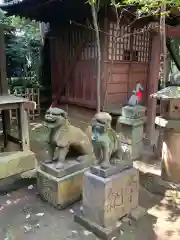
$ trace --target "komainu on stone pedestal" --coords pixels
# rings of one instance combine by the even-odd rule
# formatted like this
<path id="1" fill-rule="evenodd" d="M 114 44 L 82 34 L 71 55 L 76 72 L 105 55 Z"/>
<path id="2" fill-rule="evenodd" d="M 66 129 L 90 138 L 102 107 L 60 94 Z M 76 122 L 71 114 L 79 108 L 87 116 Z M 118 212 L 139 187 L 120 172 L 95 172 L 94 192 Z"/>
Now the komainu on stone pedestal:
<path id="1" fill-rule="evenodd" d="M 139 186 L 139 173 L 135 168 L 131 168 L 107 178 L 98 177 L 89 171 L 86 172 L 84 178 L 83 204 L 83 212 L 86 217 L 87 215 L 90 220 L 95 222 L 101 226 L 106 228 L 111 227 L 115 227 L 117 221 L 125 215 L 130 213 L 132 209 L 134 209 L 138 206 Z"/>
<path id="2" fill-rule="evenodd" d="M 93 158 L 94 154 L 93 152 L 93 148 L 90 140 L 88 136 L 79 128 L 75 127 L 71 125 L 68 119 L 67 114 L 65 111 L 59 108 L 49 108 L 46 113 L 45 118 L 45 126 L 49 129 L 48 150 L 50 160 L 46 161 L 46 163 L 58 162 L 57 163 L 55 167 L 59 169 L 63 168 L 65 161 L 66 163 L 68 152 L 71 156 L 73 151 L 77 157 L 76 160 L 81 162 L 82 161 L 88 157 L 89 158 Z"/>
<path id="3" fill-rule="evenodd" d="M 139 192 L 139 174 L 138 170 L 133 167 L 122 171 L 105 178 L 92 173 L 91 169 L 85 172 L 83 180 L 83 211 L 75 213 L 75 221 L 79 223 L 97 236 L 101 239 L 119 239 L 120 235 L 121 224 L 119 225 L 121 218 L 127 215 L 129 216 L 135 211 L 139 208 L 138 202 Z"/>
<path id="4" fill-rule="evenodd" d="M 129 214 L 138 207 L 139 185 L 139 172 L 133 167 L 128 148 L 125 148 L 120 142 L 116 133 L 111 126 L 111 116 L 105 112 L 101 112 L 96 114 L 92 120 L 91 129 L 92 142 L 97 161 L 97 166 L 91 166 L 89 170 L 85 172 L 83 180 L 83 212 L 76 212 L 75 216 L 75 220 L 86 228 L 94 233 L 98 237 L 102 239 L 118 239 L 120 229 L 119 225 L 117 226 L 119 219 Z"/>
<path id="5" fill-rule="evenodd" d="M 92 125 L 91 123 L 92 131 L 92 142 L 95 154 L 97 159 L 97 163 L 101 168 L 106 169 L 110 168 L 113 164 L 114 165 L 118 164 L 123 161 L 127 161 L 127 163 L 130 158 L 129 150 L 122 145 L 121 145 L 117 134 L 114 129 L 112 129 L 111 125 L 112 119 L 110 115 L 105 112 L 101 112 L 96 114 L 92 120 Z"/>
<path id="6" fill-rule="evenodd" d="M 47 200 L 50 203 L 56 207 L 61 209 L 78 200 L 79 200 L 82 192 L 82 182 L 84 173 L 90 166 L 94 162 L 95 158 L 92 145 L 91 140 L 82 130 L 71 125 L 68 119 L 66 112 L 61 109 L 57 108 L 51 108 L 47 110 L 45 117 L 45 124 L 49 130 L 48 142 L 49 156 L 49 160 L 42 163 L 41 167 L 37 172 L 37 184 L 39 192 L 43 199 Z"/>

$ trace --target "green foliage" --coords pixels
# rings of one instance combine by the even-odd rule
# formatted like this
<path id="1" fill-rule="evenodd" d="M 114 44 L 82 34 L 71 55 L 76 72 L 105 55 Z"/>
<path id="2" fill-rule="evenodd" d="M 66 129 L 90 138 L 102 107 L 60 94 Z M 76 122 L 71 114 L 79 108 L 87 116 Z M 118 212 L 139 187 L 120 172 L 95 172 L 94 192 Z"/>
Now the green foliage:
<path id="1" fill-rule="evenodd" d="M 180 8 L 180 0 L 109 0 L 111 1 L 105 0 L 98 0 L 100 1 L 100 5 L 105 5 L 110 4 L 110 5 L 115 7 L 116 8 L 127 8 L 131 6 L 136 6 L 137 8 L 137 16 L 142 17 L 142 16 L 153 15 L 168 15 L 170 11 L 171 8 L 174 7 Z M 167 10 L 163 12 L 161 10 L 162 5 L 163 5 L 166 4 L 167 6 Z M 97 0 L 88 0 L 89 4 L 96 3 L 99 1 Z"/>
<path id="2" fill-rule="evenodd" d="M 169 10 L 173 7 L 178 7 L 180 4 L 180 0 L 123 0 L 123 4 L 134 5 L 136 5 L 138 8 L 138 12 L 139 16 L 144 15 L 167 15 L 169 14 Z M 167 11 L 162 12 L 161 9 L 161 8 L 165 3 L 167 7 Z"/>
<path id="3" fill-rule="evenodd" d="M 38 77 L 38 73 L 40 62 L 40 57 L 41 40 L 39 27 L 39 23 L 32 21 L 28 20 L 30 19 L 21 18 L 17 16 L 13 16 L 7 17 L 0 9 L 0 21 L 1 23 L 13 26 L 15 28 L 10 33 L 6 34 L 6 45 L 7 67 L 8 77 L 30 77 L 33 79 Z"/>

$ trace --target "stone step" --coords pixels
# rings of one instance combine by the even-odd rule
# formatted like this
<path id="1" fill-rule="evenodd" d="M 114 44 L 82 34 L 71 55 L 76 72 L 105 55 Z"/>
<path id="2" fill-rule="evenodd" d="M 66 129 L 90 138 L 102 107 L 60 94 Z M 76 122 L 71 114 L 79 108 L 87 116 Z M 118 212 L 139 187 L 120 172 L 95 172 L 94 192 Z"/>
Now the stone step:
<path id="1" fill-rule="evenodd" d="M 140 161 L 134 161 L 133 164 L 136 169 L 139 169 L 139 173 L 140 181 L 141 186 L 143 187 L 149 192 L 153 194 L 159 194 L 165 196 L 170 195 L 171 197 L 174 196 L 180 198 L 180 184 L 176 184 L 162 180 L 161 175 L 161 162 L 157 160 L 157 161 L 146 162 Z"/>

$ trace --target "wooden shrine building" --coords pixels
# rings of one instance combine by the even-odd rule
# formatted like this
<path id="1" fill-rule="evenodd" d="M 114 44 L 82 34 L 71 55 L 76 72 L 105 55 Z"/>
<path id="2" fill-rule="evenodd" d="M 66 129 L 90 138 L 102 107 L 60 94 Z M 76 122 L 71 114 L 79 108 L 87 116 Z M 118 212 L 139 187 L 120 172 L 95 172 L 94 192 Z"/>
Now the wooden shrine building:
<path id="1" fill-rule="evenodd" d="M 51 81 L 52 95 L 52 101 L 58 105 L 67 104 L 71 113 L 83 111 L 84 119 L 87 115 L 86 113 L 94 112 L 96 105 L 96 79 L 97 53 L 95 36 L 95 32 L 92 28 L 92 20 L 91 7 L 83 0 L 74 1 L 70 0 L 20 0 L 0 5 L 9 15 L 17 15 L 49 24 L 49 30 L 45 36 L 44 46 L 46 62 L 43 69 L 45 81 Z M 117 16 L 115 11 L 110 7 L 101 7 L 98 18 L 99 22 L 101 49 L 102 56 L 101 61 L 101 108 L 110 112 L 120 114 L 121 106 L 126 104 L 134 89 L 137 83 L 141 83 L 144 89 L 143 98 L 143 104 L 147 107 L 148 123 L 148 132 L 151 133 L 152 129 L 151 125 L 154 121 L 155 111 L 155 102 L 149 98 L 150 94 L 157 91 L 159 75 L 160 57 L 160 45 L 159 28 L 158 23 L 152 17 L 137 19 L 135 15 L 135 7 L 128 7 L 119 14 L 120 18 L 117 22 Z M 180 35 L 180 27 L 167 26 L 167 34 L 172 35 Z M 177 20 L 172 15 L 168 24 L 177 25 Z"/>

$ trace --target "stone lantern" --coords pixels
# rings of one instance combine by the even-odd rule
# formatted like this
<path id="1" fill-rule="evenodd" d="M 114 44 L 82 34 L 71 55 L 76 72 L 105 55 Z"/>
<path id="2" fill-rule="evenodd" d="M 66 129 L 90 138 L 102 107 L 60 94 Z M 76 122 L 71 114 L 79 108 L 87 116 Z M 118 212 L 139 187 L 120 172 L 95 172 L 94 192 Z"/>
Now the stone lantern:
<path id="1" fill-rule="evenodd" d="M 146 119 L 145 115 L 146 111 L 146 109 L 144 106 L 140 105 L 141 100 L 142 99 L 138 97 L 143 90 L 142 86 L 139 84 L 136 85 L 136 90 L 134 90 L 132 95 L 129 100 L 127 105 L 126 106 L 122 108 L 122 116 L 118 117 L 117 124 L 116 128 L 118 133 L 119 131 L 120 139 L 121 143 L 128 147 L 130 151 L 132 160 L 135 160 L 141 157 L 141 155 L 143 147 L 144 127 L 144 126 Z"/>
<path id="2" fill-rule="evenodd" d="M 170 86 L 159 91 L 151 95 L 151 97 L 160 100 L 160 116 L 156 116 L 155 122 L 161 129 L 162 133 L 161 156 L 162 161 L 161 174 L 163 180 L 170 181 L 176 183 L 180 182 L 180 162 L 179 158 L 180 154 L 180 87 L 176 86 Z"/>

